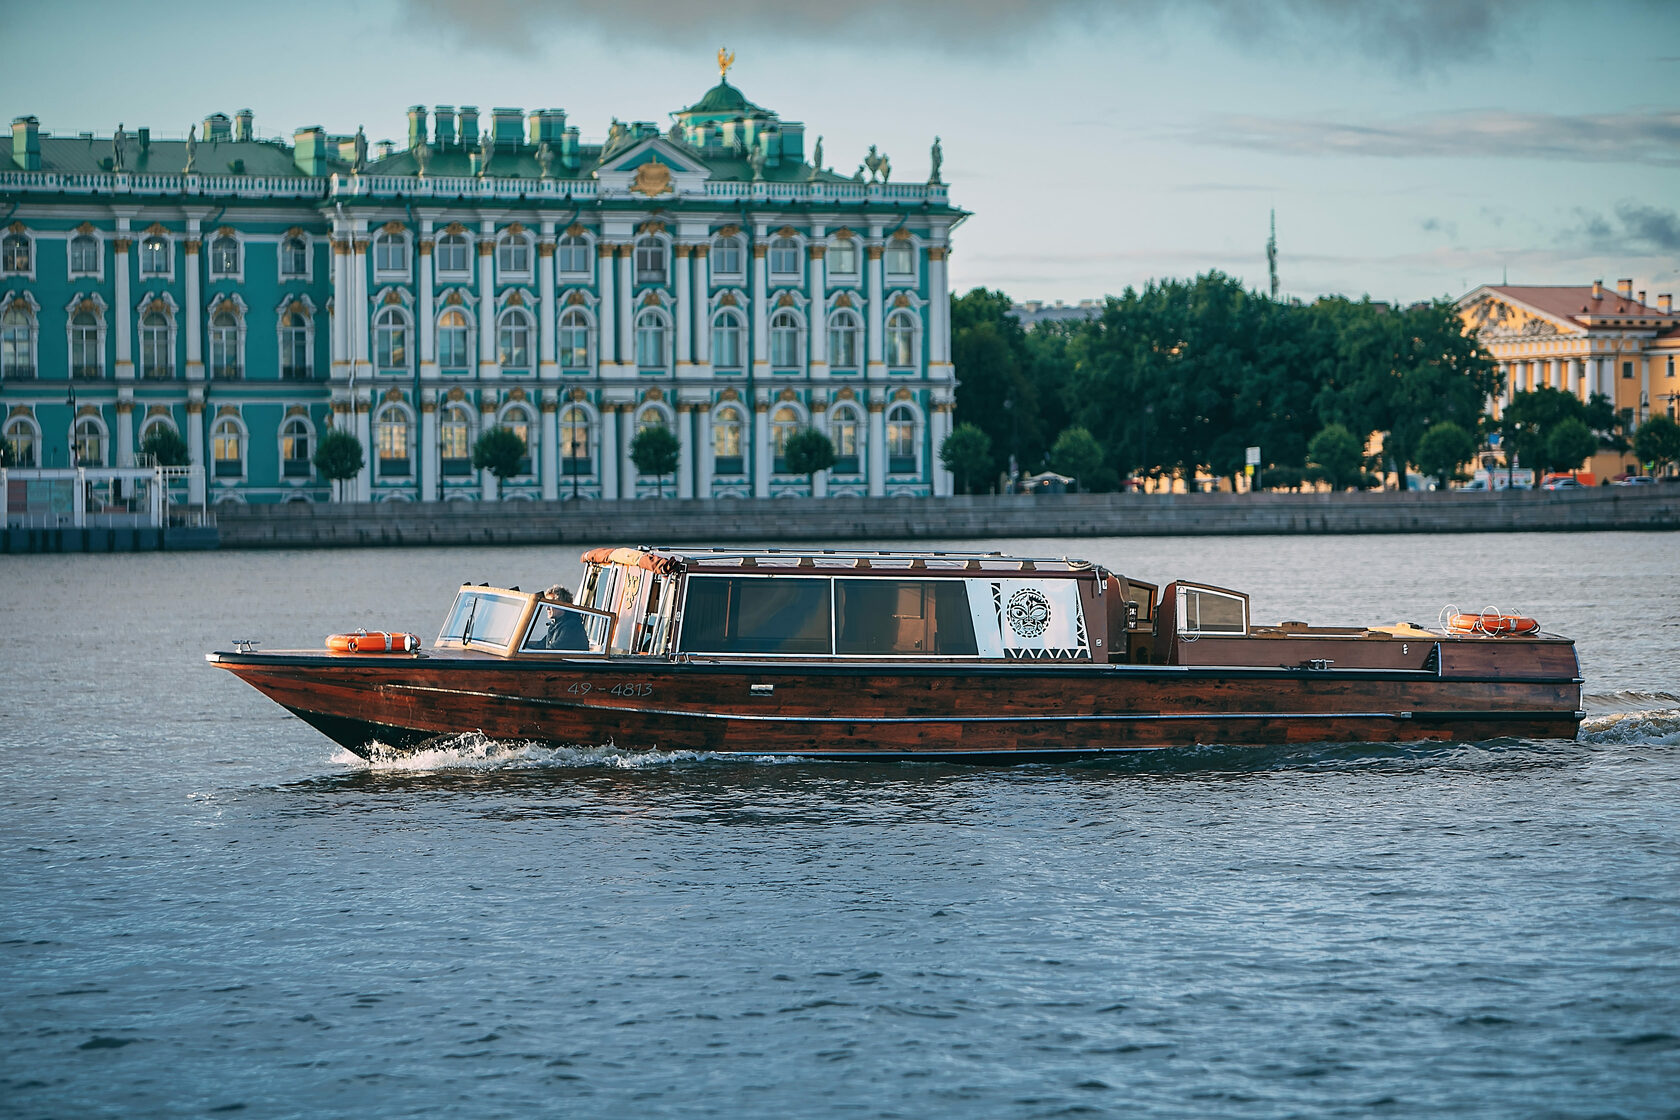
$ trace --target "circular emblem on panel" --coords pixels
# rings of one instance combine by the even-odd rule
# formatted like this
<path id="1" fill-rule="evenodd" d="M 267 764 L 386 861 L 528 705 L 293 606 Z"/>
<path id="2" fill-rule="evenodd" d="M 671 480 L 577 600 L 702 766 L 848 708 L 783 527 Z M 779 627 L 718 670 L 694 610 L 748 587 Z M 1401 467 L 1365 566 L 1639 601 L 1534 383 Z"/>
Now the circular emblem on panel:
<path id="1" fill-rule="evenodd" d="M 1051 619 L 1051 605 L 1043 593 L 1033 588 L 1026 588 L 1018 591 L 1010 597 L 1006 606 L 1006 617 L 1010 627 L 1016 634 L 1024 638 L 1037 638 L 1045 632 Z"/>

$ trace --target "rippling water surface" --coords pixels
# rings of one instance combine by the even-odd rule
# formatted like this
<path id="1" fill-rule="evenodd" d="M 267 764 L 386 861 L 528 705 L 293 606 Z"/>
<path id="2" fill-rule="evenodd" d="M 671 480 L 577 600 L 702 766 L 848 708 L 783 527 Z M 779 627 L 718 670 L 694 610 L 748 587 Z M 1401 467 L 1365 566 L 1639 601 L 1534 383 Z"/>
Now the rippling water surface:
<path id="1" fill-rule="evenodd" d="M 1614 535 L 1014 541 L 997 548 L 1092 557 L 1145 579 L 1199 578 L 1251 590 L 1257 619 L 1431 623 L 1445 601 L 1530 613 L 1578 639 L 1592 712 L 1578 741 L 1215 749 L 1069 765 L 812 764 L 532 748 L 467 739 L 432 755 L 369 767 L 201 659 L 237 636 L 297 647 L 354 625 L 434 631 L 455 585 L 466 579 L 540 586 L 577 577 L 577 548 L 0 558 L 0 603 L 11 637 L 0 659 L 0 1115 L 30 1117 L 421 1115 L 1042 1117 L 1046 1115 L 1680 1117 L 1680 535 Z"/>

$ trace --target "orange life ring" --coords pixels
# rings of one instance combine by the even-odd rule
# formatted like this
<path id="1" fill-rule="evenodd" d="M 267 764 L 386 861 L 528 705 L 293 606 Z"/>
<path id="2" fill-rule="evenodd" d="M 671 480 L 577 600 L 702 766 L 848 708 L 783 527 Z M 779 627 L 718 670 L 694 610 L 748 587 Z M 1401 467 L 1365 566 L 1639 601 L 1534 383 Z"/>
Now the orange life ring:
<path id="1" fill-rule="evenodd" d="M 334 652 L 371 654 L 384 653 L 406 653 L 418 649 L 420 644 L 418 637 L 412 633 L 358 631 L 350 634 L 335 634 L 328 637 L 326 643 L 327 649 Z"/>
<path id="2" fill-rule="evenodd" d="M 1448 630 L 1460 633 L 1484 633 L 1492 635 L 1516 635 L 1536 633 L 1541 628 L 1538 620 L 1528 617 L 1488 612 L 1478 614 L 1451 614 L 1447 621 Z"/>

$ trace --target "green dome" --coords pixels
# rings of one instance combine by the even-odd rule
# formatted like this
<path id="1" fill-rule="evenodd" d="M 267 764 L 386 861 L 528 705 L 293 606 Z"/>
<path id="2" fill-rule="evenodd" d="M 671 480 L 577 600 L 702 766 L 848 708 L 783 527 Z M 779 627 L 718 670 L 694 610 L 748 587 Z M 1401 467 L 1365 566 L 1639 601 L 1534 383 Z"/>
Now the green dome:
<path id="1" fill-rule="evenodd" d="M 729 116 L 747 115 L 766 112 L 762 108 L 747 100 L 743 94 L 723 79 L 705 94 L 698 102 L 678 114 L 683 116 L 694 114 Z"/>

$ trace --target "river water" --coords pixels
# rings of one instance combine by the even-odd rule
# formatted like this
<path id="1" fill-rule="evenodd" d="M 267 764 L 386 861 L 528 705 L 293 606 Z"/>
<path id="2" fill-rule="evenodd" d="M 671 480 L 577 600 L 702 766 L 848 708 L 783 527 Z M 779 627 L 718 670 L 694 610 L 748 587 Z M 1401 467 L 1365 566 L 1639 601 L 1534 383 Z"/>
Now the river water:
<path id="1" fill-rule="evenodd" d="M 1007 551 L 1084 555 L 1144 579 L 1196 578 L 1252 591 L 1258 621 L 1432 622 L 1445 602 L 1531 614 L 1578 639 L 1592 712 L 1578 740 L 1388 747 L 1227 748 L 1069 765 L 810 764 L 532 749 L 471 742 L 401 765 L 366 766 L 203 660 L 201 653 L 247 636 L 279 649 L 357 626 L 410 628 L 429 638 L 461 580 L 540 586 L 577 579 L 577 549 L 464 549 L 0 558 L 0 605 L 11 639 L 0 659 L 0 1115 L 21 1117 L 298 1116 L 874 1117 L 1227 1116 L 1675 1117 L 1680 1114 L 1680 534 L 1000 541 Z"/>

